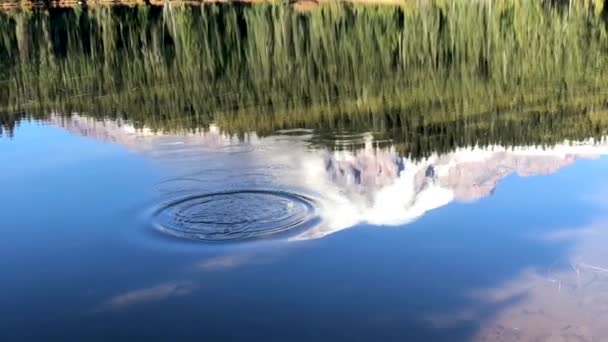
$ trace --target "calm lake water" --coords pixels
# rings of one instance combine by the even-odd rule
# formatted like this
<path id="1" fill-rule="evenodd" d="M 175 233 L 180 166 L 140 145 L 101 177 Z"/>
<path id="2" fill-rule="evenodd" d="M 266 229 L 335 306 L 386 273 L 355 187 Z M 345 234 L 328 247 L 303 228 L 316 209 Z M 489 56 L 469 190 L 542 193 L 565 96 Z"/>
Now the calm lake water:
<path id="1" fill-rule="evenodd" d="M 575 5 L 572 9 L 517 2 L 492 8 L 482 3 L 412 8 L 338 5 L 300 12 L 278 5 L 179 7 L 106 7 L 0 12 L 0 271 L 0 339 L 5 340 L 207 340 L 602 341 L 608 338 L 608 99 L 608 29 L 599 9 Z"/>

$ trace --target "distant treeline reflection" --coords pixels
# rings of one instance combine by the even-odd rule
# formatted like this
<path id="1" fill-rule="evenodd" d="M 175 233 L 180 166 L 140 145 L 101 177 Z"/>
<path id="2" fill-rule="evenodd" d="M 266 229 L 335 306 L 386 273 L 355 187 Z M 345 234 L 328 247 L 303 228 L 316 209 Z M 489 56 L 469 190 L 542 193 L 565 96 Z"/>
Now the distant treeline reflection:
<path id="1" fill-rule="evenodd" d="M 470 144 L 545 144 L 605 135 L 608 124 L 608 30 L 604 19 L 589 2 L 577 2 L 568 8 L 539 1 L 513 0 L 484 2 L 446 1 L 415 7 L 329 5 L 302 14 L 282 5 L 222 5 L 146 7 L 107 7 L 0 12 L 0 133 L 8 134 L 21 118 L 42 118 L 51 113 L 79 113 L 97 117 L 126 119 L 138 126 L 172 132 L 205 129 L 212 121 L 228 132 L 238 134 L 254 131 L 263 136 L 281 129 L 303 127 L 326 131 L 342 130 L 374 132 L 392 139 L 403 152 L 417 157 Z"/>

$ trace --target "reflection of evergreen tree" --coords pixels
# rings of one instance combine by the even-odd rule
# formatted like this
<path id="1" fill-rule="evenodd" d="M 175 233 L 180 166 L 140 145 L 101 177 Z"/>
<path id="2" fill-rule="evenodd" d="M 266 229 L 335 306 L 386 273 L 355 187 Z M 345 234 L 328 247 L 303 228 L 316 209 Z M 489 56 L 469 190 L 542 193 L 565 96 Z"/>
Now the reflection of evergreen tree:
<path id="1" fill-rule="evenodd" d="M 226 131 L 240 134 L 251 130 L 263 135 L 285 128 L 308 127 L 323 131 L 343 130 L 372 131 L 395 141 L 403 152 L 418 156 L 472 144 L 549 144 L 568 138 L 581 138 L 605 133 L 606 97 L 602 91 L 608 82 L 608 34 L 605 23 L 580 1 L 567 13 L 558 7 L 543 5 L 539 2 L 514 0 L 492 4 L 462 2 L 413 8 L 336 5 L 323 7 L 309 13 L 292 12 L 288 7 L 269 5 L 249 6 L 219 5 L 195 7 L 101 7 L 90 9 L 58 9 L 47 11 L 17 11 L 0 13 L 0 112 L 25 112 L 40 118 L 51 111 L 63 113 L 79 112 L 94 116 L 120 118 L 156 129 L 169 131 L 199 129 L 214 121 Z M 18 116 L 4 116 L 0 126 L 13 127 Z"/>
<path id="2" fill-rule="evenodd" d="M 9 113 L 0 113 L 0 137 L 5 135 L 8 137 L 13 137 L 15 129 L 19 123 L 25 116 L 23 113 L 7 114 Z"/>

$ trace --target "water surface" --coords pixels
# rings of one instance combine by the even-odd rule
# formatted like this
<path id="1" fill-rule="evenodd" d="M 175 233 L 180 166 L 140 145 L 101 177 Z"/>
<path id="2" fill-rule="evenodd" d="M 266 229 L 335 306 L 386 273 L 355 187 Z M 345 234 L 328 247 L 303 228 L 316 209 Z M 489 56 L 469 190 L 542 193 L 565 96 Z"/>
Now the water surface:
<path id="1" fill-rule="evenodd" d="M 0 336 L 7 340 L 34 339 L 384 340 L 593 341 L 608 337 L 608 257 L 604 247 L 607 241 L 608 141 L 604 88 L 607 63 L 606 26 L 600 14 L 578 5 L 570 9 L 526 4 L 492 8 L 479 4 L 411 8 L 330 6 L 303 13 L 284 6 L 110 7 L 0 12 L 0 190 L 1 219 L 0 268 L 5 273 L 0 286 Z"/>

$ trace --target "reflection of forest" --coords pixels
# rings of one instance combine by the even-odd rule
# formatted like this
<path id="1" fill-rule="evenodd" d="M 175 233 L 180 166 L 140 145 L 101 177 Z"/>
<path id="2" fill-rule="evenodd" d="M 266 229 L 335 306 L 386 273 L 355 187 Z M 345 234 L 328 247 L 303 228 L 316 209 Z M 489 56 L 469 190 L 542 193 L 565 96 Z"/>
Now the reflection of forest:
<path id="1" fill-rule="evenodd" d="M 205 128 L 213 121 L 224 131 L 241 134 L 252 130 L 263 136 L 284 128 L 306 127 L 324 130 L 370 131 L 391 138 L 401 152 L 417 156 L 472 144 L 549 144 L 603 134 L 606 123 L 605 88 L 608 65 L 606 24 L 587 7 L 578 1 L 566 15 L 562 9 L 527 1 L 511 1 L 490 8 L 482 2 L 411 9 L 386 6 L 323 6 L 306 14 L 292 11 L 287 7 L 270 5 L 179 7 L 100 7 L 80 10 L 16 11 L 0 13 L 0 96 L 1 126 L 9 134 L 20 117 L 44 117 L 49 113 L 83 112 L 93 116 L 125 119 L 138 127 L 146 126 L 153 130 L 175 131 Z"/>
<path id="2" fill-rule="evenodd" d="M 328 128 L 339 122 L 340 131 L 359 136 L 368 135 L 373 138 L 374 145 L 378 147 L 392 146 L 400 155 L 417 159 L 427 157 L 434 153 L 447 153 L 461 147 L 498 145 L 503 146 L 551 146 L 567 140 L 579 141 L 591 138 L 599 138 L 606 135 L 608 126 L 604 122 L 607 118 L 588 112 L 575 112 L 561 111 L 557 113 L 534 113 L 488 114 L 442 122 L 426 122 L 426 115 L 403 115 L 379 114 L 358 116 L 359 122 L 353 122 L 345 118 L 344 121 L 324 121 L 312 122 L 307 127 L 313 127 L 316 134 L 313 140 L 316 146 L 338 150 L 353 150 L 363 147 L 363 143 L 358 139 L 346 143 L 340 140 L 340 135 Z M 92 117 L 88 122 L 114 122 L 134 130 L 160 133 L 157 129 L 135 125 L 128 119 L 103 119 Z M 10 137 L 19 119 L 28 117 L 26 114 L 17 116 L 0 116 L 0 121 Z M 165 129 L 162 133 L 187 134 L 208 130 L 210 125 L 203 129 Z M 59 121 L 61 117 L 66 122 L 79 122 L 84 116 L 55 116 L 46 116 L 53 121 Z M 229 135 L 233 135 L 217 124 L 212 127 Z M 234 139 L 243 138 L 246 130 L 234 135 Z M 400 117 L 398 127 L 389 125 Z M 273 124 L 270 120 L 265 124 Z"/>

